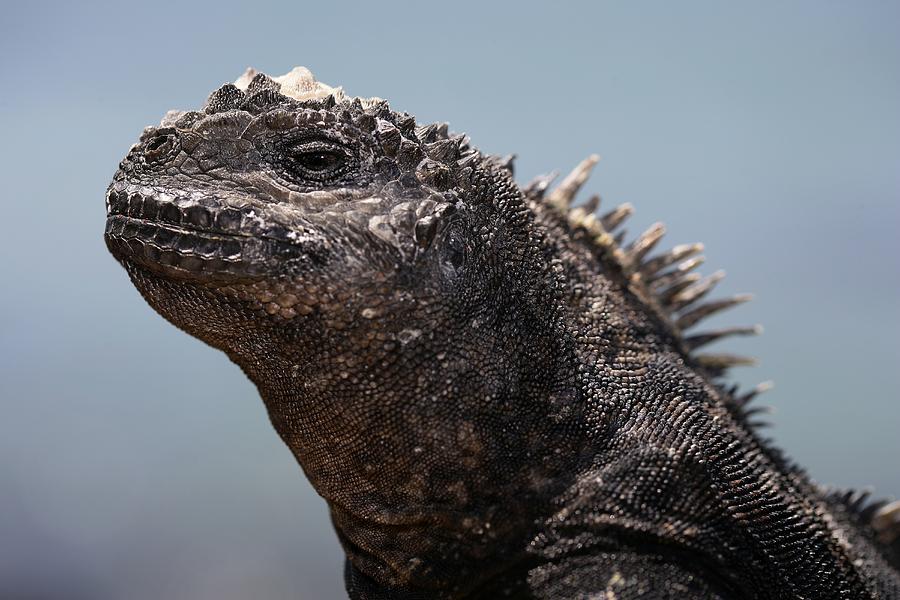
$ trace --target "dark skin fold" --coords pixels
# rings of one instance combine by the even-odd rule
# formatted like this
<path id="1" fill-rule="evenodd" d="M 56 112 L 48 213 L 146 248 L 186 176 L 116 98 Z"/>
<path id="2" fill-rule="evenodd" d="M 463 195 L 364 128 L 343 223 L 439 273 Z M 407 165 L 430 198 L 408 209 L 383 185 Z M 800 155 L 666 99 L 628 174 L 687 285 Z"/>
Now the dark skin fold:
<path id="1" fill-rule="evenodd" d="M 422 126 L 379 99 L 349 98 L 300 69 L 278 79 L 252 72 L 213 93 L 202 111 L 169 114 L 158 127 L 148 127 L 121 164 L 108 191 L 107 244 L 149 304 L 173 324 L 229 355 L 259 388 L 273 424 L 331 510 L 332 519 L 347 556 L 347 590 L 353 598 L 891 598 L 900 596 L 896 545 L 900 507 L 818 487 L 753 432 L 746 403 L 754 396 L 726 386 L 721 377 L 741 357 L 702 354 L 701 347 L 726 335 L 754 333 L 754 327 L 696 334 L 694 327 L 703 317 L 747 299 L 705 300 L 717 276 L 701 280 L 692 273 L 699 244 L 653 255 L 661 225 L 626 245 L 618 232 L 629 206 L 595 217 L 596 202 L 572 208 L 572 200 L 597 159 L 590 157 L 551 191 L 544 179 L 521 188 L 514 182 L 510 161 L 482 154 L 441 124 Z"/>

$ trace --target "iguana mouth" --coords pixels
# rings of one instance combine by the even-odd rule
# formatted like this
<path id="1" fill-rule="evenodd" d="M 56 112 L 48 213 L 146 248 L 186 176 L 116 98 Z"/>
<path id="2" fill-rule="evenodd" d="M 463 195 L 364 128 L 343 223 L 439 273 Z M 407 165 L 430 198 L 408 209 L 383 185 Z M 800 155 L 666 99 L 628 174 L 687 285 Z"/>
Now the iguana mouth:
<path id="1" fill-rule="evenodd" d="M 121 262 L 130 261 L 170 278 L 195 280 L 200 279 L 220 280 L 255 279 L 272 273 L 274 256 L 279 262 L 302 257 L 305 249 L 286 230 L 280 235 L 257 235 L 241 228 L 250 212 L 228 207 L 202 206 L 196 200 L 161 198 L 146 191 L 128 191 L 111 187 L 107 195 L 107 215 L 105 238 L 108 247 Z"/>

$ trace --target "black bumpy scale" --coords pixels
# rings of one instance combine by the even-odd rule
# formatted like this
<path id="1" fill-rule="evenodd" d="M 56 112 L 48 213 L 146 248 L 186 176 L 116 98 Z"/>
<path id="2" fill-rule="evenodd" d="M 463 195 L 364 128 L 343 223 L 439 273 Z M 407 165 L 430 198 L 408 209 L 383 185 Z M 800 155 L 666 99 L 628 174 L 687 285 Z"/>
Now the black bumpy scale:
<path id="1" fill-rule="evenodd" d="M 150 305 L 173 324 L 228 354 L 257 385 L 275 428 L 326 501 L 347 559 L 346 584 L 352 598 L 807 598 L 900 598 L 900 505 L 869 501 L 865 495 L 820 487 L 755 432 L 752 398 L 764 388 L 742 393 L 721 380 L 727 368 L 748 358 L 695 352 L 720 337 L 757 333 L 756 327 L 694 332 L 704 318 L 748 298 L 707 299 L 720 274 L 703 280 L 692 271 L 702 262 L 698 243 L 660 252 L 661 224 L 626 244 L 620 225 L 633 210 L 626 204 L 597 217 L 598 196 L 579 207 L 574 201 L 598 158 L 588 157 L 554 188 L 548 176 L 520 188 L 512 178 L 512 159 L 483 155 L 444 124 L 421 125 L 378 99 L 350 98 L 299 68 L 280 78 L 249 72 L 211 94 L 202 111 L 169 112 L 158 127 L 149 127 L 122 162 L 107 192 L 106 243 Z"/>

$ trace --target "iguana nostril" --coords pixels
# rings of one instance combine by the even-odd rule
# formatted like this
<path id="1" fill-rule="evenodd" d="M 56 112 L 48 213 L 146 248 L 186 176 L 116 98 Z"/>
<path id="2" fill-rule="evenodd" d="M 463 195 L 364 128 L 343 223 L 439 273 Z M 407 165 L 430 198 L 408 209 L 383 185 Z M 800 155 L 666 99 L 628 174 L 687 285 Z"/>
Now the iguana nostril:
<path id="1" fill-rule="evenodd" d="M 171 134 L 162 135 L 154 138 L 148 142 L 145 147 L 144 154 L 146 160 L 151 163 L 163 160 L 173 152 L 177 139 L 175 135 Z"/>

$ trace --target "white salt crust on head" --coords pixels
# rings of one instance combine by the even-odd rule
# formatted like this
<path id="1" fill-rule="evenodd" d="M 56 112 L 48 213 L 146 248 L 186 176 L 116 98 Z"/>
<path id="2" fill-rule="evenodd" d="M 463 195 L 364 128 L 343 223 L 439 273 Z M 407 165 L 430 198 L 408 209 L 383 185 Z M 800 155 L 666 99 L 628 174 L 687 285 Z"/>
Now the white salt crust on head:
<path id="1" fill-rule="evenodd" d="M 332 95 L 337 102 L 348 98 L 341 86 L 333 87 L 318 81 L 308 68 L 299 65 L 283 75 L 271 78 L 280 85 L 280 94 L 298 100 L 320 100 Z M 238 89 L 245 91 L 251 81 L 259 72 L 254 68 L 250 67 L 233 83 Z M 369 106 L 381 100 L 381 98 L 359 98 L 364 106 Z"/>
<path id="2" fill-rule="evenodd" d="M 287 97 L 301 101 L 308 100 L 320 100 L 332 95 L 336 102 L 355 98 L 345 94 L 341 86 L 333 87 L 318 81 L 307 67 L 297 66 L 286 74 L 271 78 L 280 85 L 280 93 Z M 251 81 L 260 71 L 250 66 L 233 84 L 242 91 L 246 91 Z M 169 127 L 174 126 L 178 119 L 186 113 L 181 110 L 169 110 L 160 122 L 160 127 Z M 383 100 L 377 97 L 364 98 L 360 97 L 359 99 L 363 107 L 367 108 Z"/>

